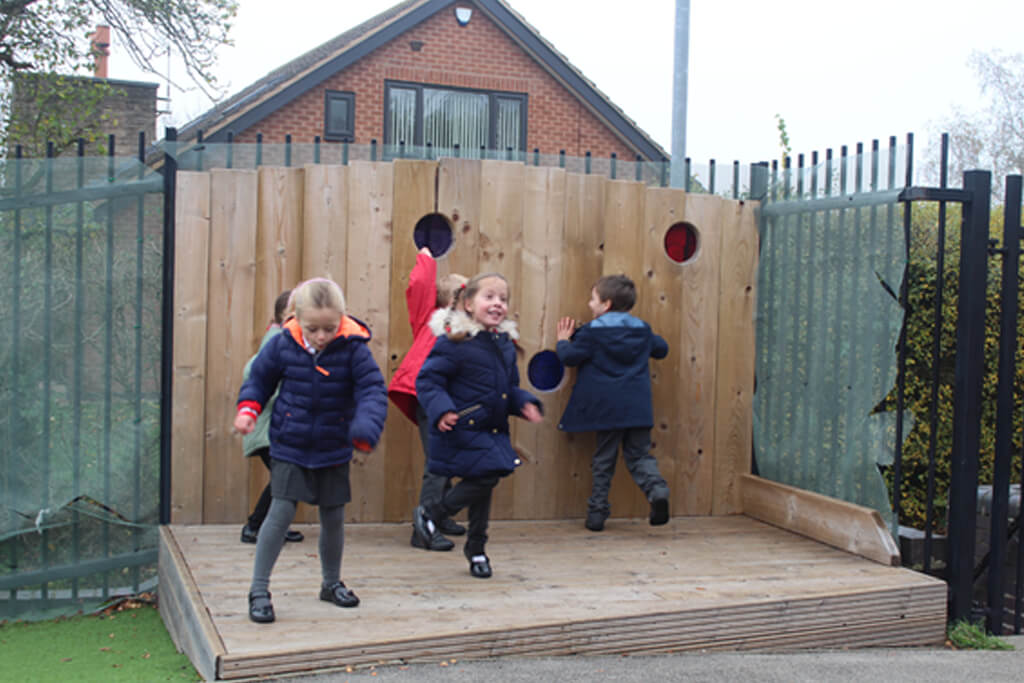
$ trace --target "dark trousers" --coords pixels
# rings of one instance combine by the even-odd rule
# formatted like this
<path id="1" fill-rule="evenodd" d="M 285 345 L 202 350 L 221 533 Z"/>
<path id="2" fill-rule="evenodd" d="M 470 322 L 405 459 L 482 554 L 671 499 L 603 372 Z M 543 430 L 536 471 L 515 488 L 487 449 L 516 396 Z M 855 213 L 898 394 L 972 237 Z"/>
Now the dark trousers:
<path id="1" fill-rule="evenodd" d="M 248 518 L 248 524 L 249 528 L 255 531 L 259 530 L 267 515 L 271 502 L 271 487 L 269 481 L 261 493 L 252 513 Z M 259 456 L 269 473 L 270 469 L 270 459 L 269 448 L 262 448 L 255 451 L 253 455 Z"/>
<path id="2" fill-rule="evenodd" d="M 634 481 L 644 493 L 649 501 L 663 497 L 667 497 L 669 492 L 667 484 L 661 475 L 655 458 L 650 455 L 650 428 L 632 428 L 621 430 L 596 431 L 597 447 L 592 458 L 592 473 L 593 477 L 592 492 L 588 502 L 588 511 L 603 514 L 606 518 L 610 512 L 608 497 L 615 470 L 619 447 L 621 443 L 626 466 Z"/>
<path id="3" fill-rule="evenodd" d="M 451 481 L 448 477 L 431 473 L 429 469 L 429 424 L 425 413 L 421 407 L 417 406 L 417 419 L 419 433 L 424 453 L 424 463 L 419 503 L 422 507 L 427 508 L 438 503 L 451 488 Z"/>
<path id="4" fill-rule="evenodd" d="M 468 531 L 464 552 L 467 558 L 484 553 L 488 537 L 487 532 L 493 490 L 500 480 L 498 475 L 476 478 L 463 478 L 445 494 L 437 504 L 426 508 L 430 519 L 437 520 L 456 515 L 461 510 L 468 507 Z"/>

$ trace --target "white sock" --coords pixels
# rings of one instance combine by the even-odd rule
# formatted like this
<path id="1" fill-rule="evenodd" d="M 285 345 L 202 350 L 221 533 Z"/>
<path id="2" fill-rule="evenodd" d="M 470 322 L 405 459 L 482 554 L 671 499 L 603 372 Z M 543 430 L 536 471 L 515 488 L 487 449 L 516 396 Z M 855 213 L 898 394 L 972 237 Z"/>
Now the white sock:
<path id="1" fill-rule="evenodd" d="M 479 563 L 487 561 L 487 556 L 482 554 L 480 555 L 475 555 L 471 557 L 471 562 L 475 563 Z"/>

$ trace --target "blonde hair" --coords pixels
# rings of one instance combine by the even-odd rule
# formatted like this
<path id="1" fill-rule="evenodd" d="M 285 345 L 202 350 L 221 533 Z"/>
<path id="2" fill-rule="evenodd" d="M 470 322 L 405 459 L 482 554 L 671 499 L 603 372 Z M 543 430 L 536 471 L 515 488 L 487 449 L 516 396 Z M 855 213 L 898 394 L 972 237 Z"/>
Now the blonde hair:
<path id="1" fill-rule="evenodd" d="M 468 279 L 463 275 L 452 273 L 441 278 L 437 285 L 436 303 L 435 307 L 438 308 L 448 307 L 451 303 L 458 295 L 459 291 L 466 286 Z"/>
<path id="2" fill-rule="evenodd" d="M 289 309 L 294 311 L 296 317 L 301 318 L 304 312 L 313 309 L 328 309 L 337 311 L 341 315 L 345 315 L 345 299 L 341 287 L 331 280 L 324 278 L 314 278 L 303 282 L 293 289 L 289 301 Z"/>

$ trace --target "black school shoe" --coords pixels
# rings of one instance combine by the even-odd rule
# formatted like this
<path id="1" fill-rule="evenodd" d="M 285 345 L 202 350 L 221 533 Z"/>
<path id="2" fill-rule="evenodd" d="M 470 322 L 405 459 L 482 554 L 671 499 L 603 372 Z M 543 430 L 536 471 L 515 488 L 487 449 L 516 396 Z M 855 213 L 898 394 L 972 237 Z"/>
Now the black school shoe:
<path id="1" fill-rule="evenodd" d="M 255 544 L 258 540 L 258 529 L 253 530 L 248 523 L 242 529 L 240 539 L 242 543 Z M 304 540 L 303 534 L 298 531 L 289 529 L 286 533 L 285 538 L 285 542 L 300 542 Z"/>
<path id="2" fill-rule="evenodd" d="M 665 525 L 669 519 L 669 503 L 668 498 L 659 496 L 650 501 L 650 509 L 649 522 L 651 526 Z"/>
<path id="3" fill-rule="evenodd" d="M 262 623 L 269 623 L 275 621 L 275 615 L 271 599 L 271 595 L 269 591 L 257 591 L 249 593 L 248 597 L 249 609 L 249 617 L 253 622 Z"/>
<path id="4" fill-rule="evenodd" d="M 470 572 L 473 577 L 486 579 L 492 577 L 492 570 L 486 555 L 478 555 L 469 558 L 470 568 Z"/>
<path id="5" fill-rule="evenodd" d="M 437 524 L 437 528 L 440 533 L 446 536 L 460 536 L 466 534 L 466 527 L 447 516 L 444 520 Z"/>
<path id="6" fill-rule="evenodd" d="M 411 546 L 417 548 L 434 551 L 449 551 L 453 549 L 455 544 L 450 540 L 446 538 L 437 530 L 433 533 L 426 544 L 414 528 L 412 534 L 410 541 Z"/>
<path id="7" fill-rule="evenodd" d="M 341 580 L 331 584 L 322 586 L 319 597 L 323 601 L 331 602 L 340 607 L 354 607 L 358 605 L 360 601 L 353 591 L 349 590 Z"/>

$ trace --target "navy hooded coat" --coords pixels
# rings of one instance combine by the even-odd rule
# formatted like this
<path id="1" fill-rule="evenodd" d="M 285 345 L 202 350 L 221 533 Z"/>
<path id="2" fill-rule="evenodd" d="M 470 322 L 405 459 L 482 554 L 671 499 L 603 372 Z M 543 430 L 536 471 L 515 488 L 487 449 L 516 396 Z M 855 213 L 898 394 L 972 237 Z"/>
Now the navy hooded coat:
<path id="1" fill-rule="evenodd" d="M 608 312 L 579 328 L 569 341 L 557 341 L 556 353 L 566 366 L 578 366 L 577 379 L 559 426 L 564 431 L 573 432 L 653 427 L 653 416 L 649 358 L 662 359 L 668 354 L 668 342 L 652 331 L 647 323 L 625 312 Z"/>
<path id="2" fill-rule="evenodd" d="M 368 347 L 371 331 L 359 320 L 343 315 L 336 337 L 316 355 L 310 354 L 303 345 L 300 324 L 293 318 L 284 324 L 281 334 L 270 340 L 259 352 L 239 393 L 239 408 L 252 407 L 258 414 L 280 383 L 280 389 L 274 405 L 269 428 L 271 457 L 309 468 L 319 468 L 343 464 L 351 460 L 354 441 L 365 451 L 373 447 L 379 439 L 385 422 L 387 407 L 386 383 Z"/>
<path id="3" fill-rule="evenodd" d="M 470 478 L 511 473 L 520 462 L 510 443 L 508 415 L 520 416 L 525 403 L 533 403 L 542 408 L 538 399 L 520 387 L 513 340 L 517 335 L 514 322 L 505 320 L 493 333 L 488 331 L 461 312 L 451 312 L 443 309 L 435 312 L 430 321 L 431 328 L 439 337 L 417 376 L 416 393 L 430 423 L 429 466 L 433 474 Z M 452 431 L 442 432 L 437 428 L 438 421 L 448 411 L 460 415 Z M 461 342 L 450 337 L 461 337 Z"/>

